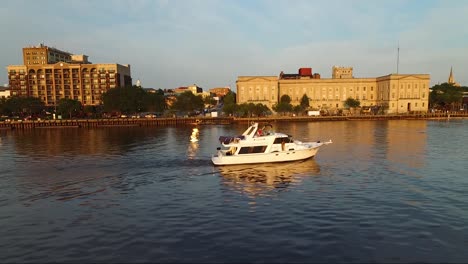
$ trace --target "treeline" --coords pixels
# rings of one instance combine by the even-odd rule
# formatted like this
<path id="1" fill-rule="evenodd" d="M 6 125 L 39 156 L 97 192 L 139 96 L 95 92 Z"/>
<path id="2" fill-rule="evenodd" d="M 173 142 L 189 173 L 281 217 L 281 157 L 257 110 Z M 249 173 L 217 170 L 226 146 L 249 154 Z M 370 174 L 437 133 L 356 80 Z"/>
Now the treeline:
<path id="1" fill-rule="evenodd" d="M 455 111 L 459 110 L 463 108 L 463 93 L 468 91 L 468 87 L 464 86 L 458 87 L 448 83 L 438 84 L 433 86 L 430 93 L 429 98 L 429 102 L 430 108 L 442 110 L 446 110 Z"/>
<path id="2" fill-rule="evenodd" d="M 161 89 L 154 91 L 148 92 L 139 86 L 127 86 L 110 89 L 101 96 L 102 105 L 94 106 L 89 105 L 83 106 L 80 101 L 72 99 L 60 99 L 55 106 L 46 106 L 39 98 L 31 97 L 13 97 L 0 99 L 0 115 L 3 117 L 12 117 L 21 119 L 38 117 L 43 118 L 53 118 L 54 114 L 63 118 L 71 118 L 76 117 L 80 118 L 116 116 L 123 114 L 128 115 L 134 115 L 147 112 L 171 115 L 177 114 L 186 115 L 193 113 L 201 113 L 205 107 L 212 108 L 217 102 L 211 97 L 204 98 L 200 95 L 195 95 L 189 91 L 179 94 L 167 97 Z"/>
<path id="3" fill-rule="evenodd" d="M 169 115 L 180 114 L 184 115 L 201 113 L 206 109 L 211 110 L 217 102 L 210 95 L 204 98 L 200 95 L 195 95 L 189 91 L 175 95 L 170 99 L 165 96 L 164 91 L 160 89 L 155 92 L 148 92 L 138 86 L 129 86 L 110 89 L 102 95 L 102 105 L 96 106 L 83 106 L 78 100 L 70 99 L 60 99 L 55 106 L 46 106 L 39 98 L 29 97 L 13 97 L 0 99 L 0 116 L 19 117 L 17 118 L 39 117 L 43 118 L 54 114 L 60 115 L 64 118 L 83 117 L 101 117 L 105 114 L 135 114 L 145 112 L 155 112 Z M 236 93 L 231 91 L 219 102 L 222 107 L 214 109 L 214 111 L 220 110 L 226 114 L 242 117 L 263 116 L 271 115 L 273 111 L 283 115 L 290 113 L 299 114 L 309 110 L 309 99 L 306 94 L 303 95 L 299 105 L 292 106 L 290 96 L 282 95 L 278 103 L 271 108 L 261 103 L 248 103 L 236 104 Z M 463 92 L 468 92 L 468 87 L 456 87 L 447 83 L 432 86 L 429 98 L 429 104 L 430 108 L 449 110 L 457 110 L 463 108 Z M 345 102 L 345 107 L 360 107 L 360 101 L 349 97 Z"/>

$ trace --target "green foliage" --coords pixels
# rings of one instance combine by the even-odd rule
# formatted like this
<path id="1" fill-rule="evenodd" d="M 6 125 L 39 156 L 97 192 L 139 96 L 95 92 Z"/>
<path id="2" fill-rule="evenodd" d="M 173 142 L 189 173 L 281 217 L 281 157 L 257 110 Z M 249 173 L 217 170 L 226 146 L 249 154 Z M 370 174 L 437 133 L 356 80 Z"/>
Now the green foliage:
<path id="1" fill-rule="evenodd" d="M 257 103 L 253 108 L 252 112 L 257 116 L 265 116 L 272 111 L 267 107 L 269 106 L 263 105 L 265 104 Z"/>
<path id="2" fill-rule="evenodd" d="M 305 94 L 304 94 L 301 99 L 300 104 L 300 105 L 302 108 L 302 110 L 304 110 L 308 109 L 310 105 L 309 104 L 309 99 L 307 95 Z"/>
<path id="3" fill-rule="evenodd" d="M 70 119 L 73 115 L 75 115 L 81 110 L 82 106 L 81 102 L 78 101 L 78 100 L 63 98 L 59 100 L 57 104 L 57 109 L 58 113 L 63 114 L 61 115 L 68 114 Z"/>
<path id="4" fill-rule="evenodd" d="M 12 114 L 21 116 L 39 114 L 45 110 L 45 106 L 43 102 L 39 98 L 31 97 L 19 97 L 15 96 L 7 99 L 3 99 L 0 104 L 0 110 L 2 114 L 7 115 L 12 115 Z"/>
<path id="5" fill-rule="evenodd" d="M 96 117 L 97 111 L 97 110 L 96 106 L 91 105 L 87 105 L 83 107 L 83 111 L 86 115 L 88 117 Z"/>
<path id="6" fill-rule="evenodd" d="M 143 104 L 141 108 L 139 108 L 143 111 L 156 112 L 163 112 L 167 107 L 165 100 L 164 93 L 161 93 L 163 94 L 156 92 L 158 93 L 148 93 L 144 96 L 143 100 Z"/>
<path id="7" fill-rule="evenodd" d="M 238 105 L 236 105 L 236 93 L 235 93 L 231 91 L 224 96 L 223 101 L 224 105 L 222 110 L 227 114 L 233 114 L 239 110 L 238 107 Z"/>
<path id="8" fill-rule="evenodd" d="M 175 110 L 188 113 L 195 110 L 199 110 L 203 109 L 204 105 L 204 103 L 203 99 L 201 95 L 194 95 L 191 91 L 187 91 L 177 96 L 176 100 L 172 106 L 172 109 Z"/>
<path id="9" fill-rule="evenodd" d="M 280 98 L 280 103 L 290 104 L 291 102 L 291 98 L 290 96 L 285 94 L 286 95 L 282 95 Z"/>
<path id="10" fill-rule="evenodd" d="M 429 103 L 431 107 L 438 108 L 442 108 L 446 109 L 453 108 L 453 110 L 456 106 L 461 105 L 463 93 L 463 91 L 468 91 L 468 87 L 456 87 L 451 84 L 447 83 L 435 85 L 430 89 L 432 90 L 429 96 Z"/>
<path id="11" fill-rule="evenodd" d="M 297 105 L 293 107 L 292 111 L 297 114 L 302 113 L 304 110 L 303 106 L 299 105 Z"/>
<path id="12" fill-rule="evenodd" d="M 243 103 L 239 105 L 238 105 L 236 109 L 236 112 L 235 112 L 238 116 L 243 117 L 249 117 L 249 107 L 247 103 Z"/>
<path id="13" fill-rule="evenodd" d="M 133 113 L 140 112 L 148 110 L 161 111 L 166 108 L 163 91 L 159 89 L 156 93 L 148 93 L 140 87 L 136 86 L 127 86 L 123 87 L 119 87 L 108 90 L 107 92 L 103 94 L 102 99 L 104 106 L 104 110 L 110 112 Z"/>
<path id="14" fill-rule="evenodd" d="M 255 116 L 259 117 L 261 116 L 265 116 L 271 112 L 269 108 L 265 105 L 260 103 L 255 104 L 253 103 L 244 103 L 240 105 L 239 105 L 236 112 L 239 116 L 244 117 L 251 117 Z"/>
<path id="15" fill-rule="evenodd" d="M 293 109 L 293 107 L 290 102 L 291 102 L 291 100 L 290 96 L 286 95 L 282 95 L 280 98 L 280 102 L 279 103 L 274 105 L 273 108 L 274 111 L 281 113 L 291 112 Z"/>
<path id="16" fill-rule="evenodd" d="M 6 103 L 7 99 L 2 97 L 1 99 L 0 97 L 0 115 L 6 115 L 10 113 L 7 113 Z"/>
<path id="17" fill-rule="evenodd" d="M 209 96 L 205 96 L 203 99 L 205 105 L 208 105 L 210 107 L 215 106 L 217 102 L 213 97 Z"/>
<path id="18" fill-rule="evenodd" d="M 347 108 L 354 107 L 359 107 L 360 105 L 360 101 L 352 98 L 350 97 L 345 101 L 345 105 Z"/>
<path id="19" fill-rule="evenodd" d="M 281 113 L 291 112 L 293 108 L 293 106 L 289 103 L 281 102 L 279 103 L 274 105 L 273 108 L 274 111 Z"/>

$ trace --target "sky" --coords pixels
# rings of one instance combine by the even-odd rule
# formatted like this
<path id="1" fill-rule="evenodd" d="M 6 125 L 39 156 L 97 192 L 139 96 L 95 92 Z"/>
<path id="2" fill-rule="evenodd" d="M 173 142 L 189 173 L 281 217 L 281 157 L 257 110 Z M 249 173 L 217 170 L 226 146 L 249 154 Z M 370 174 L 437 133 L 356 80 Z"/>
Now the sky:
<path id="1" fill-rule="evenodd" d="M 92 63 L 109 63 L 130 64 L 133 83 L 139 80 L 144 88 L 168 89 L 196 84 L 206 90 L 216 87 L 231 87 L 235 92 L 237 76 L 278 76 L 281 71 L 285 73 L 297 73 L 299 68 L 309 67 L 323 78 L 331 78 L 332 66 L 353 67 L 355 78 L 378 77 L 398 72 L 402 74 L 430 74 L 432 85 L 447 82 L 451 66 L 456 82 L 468 87 L 468 0 L 354 0 L 348 1 L 284 0 L 104 0 L 100 1 L 90 0 L 71 1 L 55 0 L 5 0 L 0 5 L 0 33 L 2 37 L 0 52 L 0 85 L 8 83 L 6 66 L 11 65 L 22 65 L 22 47 L 41 44 L 75 54 L 86 54 Z"/>

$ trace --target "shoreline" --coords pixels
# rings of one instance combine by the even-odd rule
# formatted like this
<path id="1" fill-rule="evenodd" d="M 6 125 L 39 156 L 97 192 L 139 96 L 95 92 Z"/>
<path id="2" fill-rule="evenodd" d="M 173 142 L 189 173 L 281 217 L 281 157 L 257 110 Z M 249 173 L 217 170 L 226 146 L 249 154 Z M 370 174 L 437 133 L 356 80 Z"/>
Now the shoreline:
<path id="1" fill-rule="evenodd" d="M 137 119 L 125 118 L 103 119 L 66 119 L 60 120 L 14 121 L 4 121 L 0 122 L 0 129 L 24 129 L 47 128 L 86 128 L 109 127 L 135 127 L 166 126 L 189 125 L 195 126 L 200 125 L 227 125 L 235 123 L 248 123 L 253 121 L 262 122 L 313 122 L 336 121 L 359 121 L 398 120 L 439 120 L 462 119 L 468 118 L 468 113 L 458 113 L 403 115 L 363 115 L 341 116 L 299 116 L 295 117 L 291 116 L 259 117 L 246 118 L 228 117 L 200 117 L 168 118 L 141 118 Z"/>

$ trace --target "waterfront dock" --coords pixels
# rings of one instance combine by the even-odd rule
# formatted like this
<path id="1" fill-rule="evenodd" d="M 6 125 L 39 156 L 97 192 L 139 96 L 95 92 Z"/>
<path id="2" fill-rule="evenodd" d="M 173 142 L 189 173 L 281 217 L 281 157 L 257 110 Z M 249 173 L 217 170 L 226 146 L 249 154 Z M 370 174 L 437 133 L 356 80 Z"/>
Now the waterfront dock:
<path id="1" fill-rule="evenodd" d="M 240 123 L 245 124 L 253 121 L 262 122 L 312 122 L 335 121 L 381 120 L 444 120 L 460 118 L 468 118 L 468 113 L 464 112 L 455 112 L 451 113 L 422 114 L 412 115 L 364 115 L 342 116 L 316 116 L 312 117 L 306 116 L 285 116 L 263 117 L 244 118 L 230 117 L 196 117 L 174 118 L 140 118 L 136 119 L 128 118 L 96 119 L 74 119 L 21 121 L 23 120 L 9 121 L 0 121 L 0 129 L 25 129 L 48 128 L 87 128 L 110 127 L 138 127 L 161 126 L 201 125 L 226 125 L 236 123 Z"/>
<path id="2" fill-rule="evenodd" d="M 193 125 L 200 125 L 211 124 L 216 125 L 231 124 L 234 119 L 228 117 L 226 118 L 199 117 L 195 118 L 140 118 L 136 119 L 128 118 L 94 119 L 74 119 L 52 120 L 44 120 L 24 121 L 20 120 L 14 121 L 6 121 L 0 122 L 0 129 L 24 129 L 47 128 L 86 128 L 109 127 L 138 127 L 161 126 Z"/>

